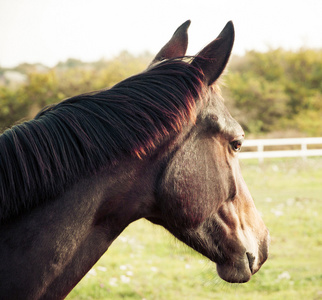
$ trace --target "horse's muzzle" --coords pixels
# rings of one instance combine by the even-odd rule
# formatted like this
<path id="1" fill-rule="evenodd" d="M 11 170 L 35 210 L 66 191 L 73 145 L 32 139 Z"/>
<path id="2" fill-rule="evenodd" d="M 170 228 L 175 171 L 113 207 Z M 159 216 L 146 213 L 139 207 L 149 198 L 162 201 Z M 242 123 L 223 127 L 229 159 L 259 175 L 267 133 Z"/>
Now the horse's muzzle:
<path id="1" fill-rule="evenodd" d="M 267 235 L 262 242 L 259 242 L 258 253 L 244 252 L 244 254 L 238 259 L 233 260 L 226 262 L 221 263 L 217 263 L 217 271 L 219 276 L 224 280 L 231 283 L 243 283 L 249 281 L 253 275 L 257 272 L 268 258 L 268 247 L 270 239 L 268 232 Z"/>

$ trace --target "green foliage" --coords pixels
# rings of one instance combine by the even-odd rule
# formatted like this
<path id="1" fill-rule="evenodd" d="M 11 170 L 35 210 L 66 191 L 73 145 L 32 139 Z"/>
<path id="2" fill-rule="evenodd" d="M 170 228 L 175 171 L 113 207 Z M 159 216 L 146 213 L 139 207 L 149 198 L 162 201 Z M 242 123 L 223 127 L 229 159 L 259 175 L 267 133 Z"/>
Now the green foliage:
<path id="1" fill-rule="evenodd" d="M 248 52 L 242 57 L 233 57 L 230 65 L 228 74 L 225 76 L 226 86 L 223 90 L 225 98 L 233 116 L 241 123 L 247 133 L 258 135 L 291 130 L 301 135 L 312 136 L 322 136 L 322 50 L 300 50 L 296 52 L 291 52 L 277 49 L 263 53 L 252 51 Z M 92 63 L 87 63 L 74 59 L 69 59 L 65 62 L 58 63 L 56 67 L 51 69 L 39 65 L 21 64 L 13 70 L 27 75 L 26 83 L 17 87 L 4 84 L 0 85 L 0 131 L 21 120 L 33 117 L 43 106 L 61 101 L 66 98 L 82 93 L 111 87 L 125 78 L 144 70 L 152 59 L 151 55 L 147 53 L 139 56 L 134 56 L 124 50 L 118 56 L 111 60 L 102 60 Z M 0 83 L 5 74 L 6 69 L 0 69 Z"/>
<path id="2" fill-rule="evenodd" d="M 236 111 L 234 115 L 242 125 L 246 131 L 254 133 L 275 131 L 281 126 L 276 121 L 288 115 L 288 105 L 287 107 L 288 98 L 284 91 L 284 87 L 278 82 L 272 81 L 268 81 L 264 78 L 260 76 L 255 76 L 250 72 L 240 73 L 232 73 L 227 76 L 228 85 L 230 93 L 228 97 L 232 97 Z"/>
<path id="3" fill-rule="evenodd" d="M 244 57 L 233 60 L 231 65 L 230 72 L 226 77 L 227 87 L 225 91 L 229 100 L 230 104 L 236 112 L 236 117 L 247 131 L 255 134 L 286 130 L 292 129 L 308 135 L 312 135 L 320 136 L 322 133 L 322 125 L 321 121 L 322 111 L 322 50 L 301 50 L 297 52 L 291 52 L 278 49 L 264 53 L 249 51 Z"/>
<path id="4" fill-rule="evenodd" d="M 74 59 L 69 59 L 65 62 L 58 63 L 56 67 L 51 69 L 38 65 L 23 64 L 18 66 L 14 70 L 27 75 L 27 79 L 25 83 L 14 88 L 7 84 L 0 84 L 0 132 L 12 125 L 21 121 L 32 118 L 44 106 L 55 103 L 67 98 L 83 93 L 104 88 L 109 88 L 124 79 L 128 77 L 144 70 L 152 58 L 150 54 L 146 53 L 139 56 L 133 56 L 124 50 L 119 56 L 109 61 L 101 60 L 94 63 L 87 63 Z M 1 69 L 0 78 L 4 76 L 6 70 Z"/>
<path id="5" fill-rule="evenodd" d="M 26 98 L 31 100 L 27 102 L 29 102 L 40 107 L 51 104 L 52 103 L 57 102 L 58 86 L 57 78 L 55 72 L 51 70 L 45 73 L 32 73 L 28 74 L 28 84 L 22 87 L 22 91 Z"/>
<path id="6" fill-rule="evenodd" d="M 22 120 L 26 117 L 26 113 L 29 109 L 29 104 L 21 90 L 16 91 L 0 86 L 0 132 L 6 129 L 10 125 L 11 125 Z"/>

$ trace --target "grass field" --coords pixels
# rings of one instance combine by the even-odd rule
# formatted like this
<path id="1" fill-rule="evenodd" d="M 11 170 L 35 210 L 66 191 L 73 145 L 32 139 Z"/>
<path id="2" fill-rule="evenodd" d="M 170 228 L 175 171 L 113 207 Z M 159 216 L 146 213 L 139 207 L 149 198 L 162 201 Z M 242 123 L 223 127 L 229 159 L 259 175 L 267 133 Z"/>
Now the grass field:
<path id="1" fill-rule="evenodd" d="M 262 268 L 248 283 L 239 285 L 225 283 L 217 275 L 213 264 L 176 240 L 162 228 L 141 220 L 130 225 L 112 245 L 107 252 L 69 295 L 67 299 L 137 299 L 156 300 L 189 299 L 193 300 L 210 299 L 281 299 L 285 300 L 304 299 L 322 299 L 322 158 L 310 158 L 305 162 L 300 159 L 267 160 L 260 166 L 257 161 L 241 161 L 243 174 L 255 201 L 257 207 L 270 231 L 271 236 L 270 257 Z"/>

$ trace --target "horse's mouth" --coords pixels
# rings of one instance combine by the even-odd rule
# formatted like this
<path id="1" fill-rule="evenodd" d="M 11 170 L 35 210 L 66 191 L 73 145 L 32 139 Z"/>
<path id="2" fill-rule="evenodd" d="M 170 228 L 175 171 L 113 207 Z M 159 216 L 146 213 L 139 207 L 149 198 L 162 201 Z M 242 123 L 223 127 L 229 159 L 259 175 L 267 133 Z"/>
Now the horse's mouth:
<path id="1" fill-rule="evenodd" d="M 248 258 L 249 268 L 252 274 L 254 273 L 254 266 L 255 258 L 251 253 L 247 252 L 246 251 L 247 260 Z"/>
<path id="2" fill-rule="evenodd" d="M 233 263 L 229 263 L 217 264 L 217 272 L 220 277 L 224 280 L 230 283 L 243 283 L 248 282 L 251 278 L 259 269 L 259 267 L 254 266 L 255 258 L 253 254 L 247 252 L 243 258 L 238 262 Z"/>

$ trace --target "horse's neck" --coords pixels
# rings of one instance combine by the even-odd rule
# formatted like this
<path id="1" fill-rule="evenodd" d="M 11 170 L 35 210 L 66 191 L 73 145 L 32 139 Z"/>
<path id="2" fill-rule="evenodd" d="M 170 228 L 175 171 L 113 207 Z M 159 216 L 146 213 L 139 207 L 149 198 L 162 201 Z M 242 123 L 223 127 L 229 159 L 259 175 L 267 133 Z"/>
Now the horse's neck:
<path id="1" fill-rule="evenodd" d="M 146 172 L 142 168 L 131 165 L 131 167 L 115 171 L 104 173 L 82 181 L 77 184 L 60 198 L 35 209 L 28 215 L 22 217 L 19 221 L 0 228 L 0 298 L 10 295 L 12 299 L 18 298 L 31 299 L 45 298 L 50 299 L 60 299 L 66 295 L 88 271 L 107 249 L 113 241 L 129 223 L 144 216 L 144 211 L 137 211 L 141 206 L 137 201 L 148 201 L 153 193 L 148 191 L 150 184 L 142 179 Z M 144 191 L 146 195 L 140 195 Z"/>

